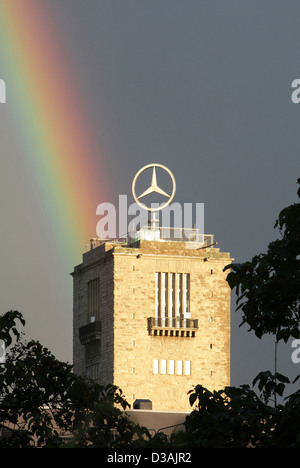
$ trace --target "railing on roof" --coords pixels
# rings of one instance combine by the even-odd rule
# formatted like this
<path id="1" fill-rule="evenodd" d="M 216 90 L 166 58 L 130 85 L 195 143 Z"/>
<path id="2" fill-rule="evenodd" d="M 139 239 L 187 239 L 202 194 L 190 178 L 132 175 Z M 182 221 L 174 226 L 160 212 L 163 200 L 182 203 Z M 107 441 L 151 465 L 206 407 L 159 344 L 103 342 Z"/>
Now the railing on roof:
<path id="1" fill-rule="evenodd" d="M 214 243 L 214 236 L 210 234 L 201 234 L 199 229 L 193 228 L 164 227 L 158 227 L 154 228 L 151 226 L 145 226 L 140 229 L 129 233 L 129 237 L 133 243 L 134 242 L 140 240 L 172 241 L 173 242 L 191 242 L 201 244 L 201 246 L 212 246 Z"/>
<path id="2" fill-rule="evenodd" d="M 97 238 L 90 239 L 90 250 L 92 250 L 105 242 L 109 242 L 117 244 L 130 245 L 141 240 L 159 241 L 180 242 L 184 242 L 188 247 L 189 245 L 193 248 L 214 248 L 214 234 L 201 234 L 198 229 L 192 228 L 162 227 L 145 226 L 129 233 L 119 238 L 107 238 L 103 239 Z"/>

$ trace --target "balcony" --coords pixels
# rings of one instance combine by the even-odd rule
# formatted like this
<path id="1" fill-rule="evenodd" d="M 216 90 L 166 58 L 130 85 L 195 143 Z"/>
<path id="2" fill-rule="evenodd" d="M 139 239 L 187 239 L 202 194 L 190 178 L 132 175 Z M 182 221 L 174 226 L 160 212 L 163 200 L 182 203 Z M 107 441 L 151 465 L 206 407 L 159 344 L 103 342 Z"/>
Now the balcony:
<path id="1" fill-rule="evenodd" d="M 148 331 L 149 335 L 154 336 L 160 336 L 183 337 L 195 337 L 198 326 L 198 319 L 181 318 L 177 318 L 173 317 L 172 318 L 150 317 L 148 320 Z"/>
<path id="2" fill-rule="evenodd" d="M 82 345 L 86 345 L 97 340 L 101 340 L 101 322 L 99 321 L 94 321 L 80 328 L 79 329 L 79 338 L 80 342 Z"/>

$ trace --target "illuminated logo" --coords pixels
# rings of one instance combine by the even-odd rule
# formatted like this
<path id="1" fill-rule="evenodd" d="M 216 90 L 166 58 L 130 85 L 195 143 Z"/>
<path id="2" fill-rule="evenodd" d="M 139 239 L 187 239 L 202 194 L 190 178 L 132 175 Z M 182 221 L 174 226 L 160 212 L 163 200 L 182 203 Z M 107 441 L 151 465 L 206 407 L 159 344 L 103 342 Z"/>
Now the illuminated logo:
<path id="1" fill-rule="evenodd" d="M 171 171 L 166 167 L 160 164 L 149 164 L 140 169 L 135 176 L 132 185 L 132 190 L 133 196 L 137 204 L 147 211 L 151 211 L 153 212 L 158 211 L 163 209 L 170 204 L 174 197 L 176 189 L 176 184 L 175 179 Z M 157 167 L 162 169 L 168 173 L 172 181 L 172 192 L 173 193 L 169 194 L 159 187 L 157 183 L 156 169 Z M 145 171 L 152 168 L 152 177 L 151 184 L 144 192 L 137 196 L 135 188 L 138 177 Z M 153 194 L 151 193 L 156 193 L 163 196 L 169 199 L 164 203 L 158 207 L 149 207 L 144 204 L 140 202 L 140 199 L 148 195 Z"/>
<path id="2" fill-rule="evenodd" d="M 148 231 L 149 220 L 154 233 L 147 233 L 158 239 L 183 239 L 183 236 L 190 241 L 193 240 L 199 242 L 200 236 L 202 240 L 204 229 L 204 203 L 195 203 L 195 210 L 192 203 L 171 203 L 174 197 L 176 190 L 176 184 L 175 179 L 171 171 L 166 167 L 161 164 L 152 163 L 145 166 L 140 169 L 133 178 L 132 187 L 132 192 L 135 202 L 128 206 L 127 199 L 127 195 L 119 195 L 119 206 L 106 202 L 100 203 L 96 209 L 96 215 L 101 217 L 96 226 L 96 233 L 99 239 L 133 238 Z M 146 197 L 154 194 L 161 201 L 150 202 Z M 159 227 L 160 221 L 156 216 L 157 212 L 161 210 L 161 227 Z M 173 220 L 174 227 L 171 227 L 171 216 Z M 147 218 L 151 212 L 151 221 Z M 141 188 L 145 184 L 147 188 Z M 149 183 L 147 179 L 149 173 Z M 144 232 L 137 234 L 138 231 Z M 141 179 L 140 177 L 145 172 Z"/>

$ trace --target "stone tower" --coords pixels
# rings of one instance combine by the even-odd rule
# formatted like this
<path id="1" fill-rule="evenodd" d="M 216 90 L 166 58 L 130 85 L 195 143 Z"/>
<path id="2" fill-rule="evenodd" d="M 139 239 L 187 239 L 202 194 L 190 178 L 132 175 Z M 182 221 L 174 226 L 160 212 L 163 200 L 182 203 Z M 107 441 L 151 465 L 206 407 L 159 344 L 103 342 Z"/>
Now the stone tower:
<path id="1" fill-rule="evenodd" d="M 151 237 L 151 228 L 146 227 L 137 232 L 135 238 L 122 242 L 102 241 L 94 242 L 90 250 L 83 255 L 83 262 L 74 268 L 73 276 L 74 286 L 74 348 L 73 359 L 75 372 L 93 379 L 102 384 L 114 384 L 121 388 L 131 406 L 137 400 L 150 400 L 153 410 L 182 411 L 190 410 L 187 393 L 194 385 L 201 384 L 211 390 L 230 385 L 230 291 L 223 268 L 232 262 L 229 253 L 223 253 L 213 246 L 213 236 L 204 236 L 204 243 L 179 240 L 166 240 L 156 235 L 154 241 Z"/>

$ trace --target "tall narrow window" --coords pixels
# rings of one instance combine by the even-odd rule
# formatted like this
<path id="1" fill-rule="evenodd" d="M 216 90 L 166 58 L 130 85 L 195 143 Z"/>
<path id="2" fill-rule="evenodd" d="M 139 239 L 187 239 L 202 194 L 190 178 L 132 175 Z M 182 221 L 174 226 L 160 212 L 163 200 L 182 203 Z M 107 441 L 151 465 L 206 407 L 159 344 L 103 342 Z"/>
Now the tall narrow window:
<path id="1" fill-rule="evenodd" d="M 183 274 L 183 312 L 185 317 L 188 318 L 190 317 L 190 275 L 188 274 Z"/>
<path id="2" fill-rule="evenodd" d="M 163 272 L 161 273 L 155 273 L 155 311 L 156 325 L 165 327 L 166 326 L 174 327 L 175 326 L 182 326 L 184 319 L 190 319 L 190 273 L 171 273 Z"/>
<path id="3" fill-rule="evenodd" d="M 177 363 L 177 373 L 178 375 L 182 375 L 183 371 L 183 364 L 182 360 L 178 360 Z"/>
<path id="4" fill-rule="evenodd" d="M 161 274 L 159 273 L 155 273 L 155 318 L 157 319 L 159 318 L 161 314 L 160 313 L 160 278 Z"/>
<path id="5" fill-rule="evenodd" d="M 185 274 L 183 274 L 183 313 L 186 314 L 187 308 L 187 275 Z"/>
<path id="6" fill-rule="evenodd" d="M 190 274 L 187 274 L 187 312 L 191 313 L 190 306 Z"/>
<path id="7" fill-rule="evenodd" d="M 168 315 L 167 311 L 168 303 L 168 273 L 162 273 L 162 305 L 161 309 L 162 322 L 162 326 L 165 326 L 166 324 L 166 320 Z"/>
<path id="8" fill-rule="evenodd" d="M 162 359 L 161 362 L 161 374 L 166 374 L 167 372 L 167 361 L 164 359 Z"/>
<path id="9" fill-rule="evenodd" d="M 159 372 L 159 363 L 158 359 L 154 359 L 153 364 L 153 370 L 154 374 L 158 374 Z"/>
<path id="10" fill-rule="evenodd" d="M 163 312 L 165 320 L 165 325 L 167 325 L 168 313 L 168 296 L 169 280 L 168 273 L 165 273 L 165 286 L 164 291 L 165 299 L 164 312 Z"/>
<path id="11" fill-rule="evenodd" d="M 100 280 L 101 279 L 97 278 L 96 279 L 89 281 L 87 285 L 88 285 L 88 322 L 92 322 L 99 319 L 100 297 Z"/>
<path id="12" fill-rule="evenodd" d="M 170 273 L 169 276 L 169 311 L 170 325 L 174 327 L 173 320 L 175 316 L 175 280 L 175 275 L 174 273 Z"/>
<path id="13" fill-rule="evenodd" d="M 98 379 L 100 375 L 100 364 L 98 363 L 90 365 L 89 364 L 86 368 L 86 373 L 88 378 L 94 380 Z"/>
<path id="14" fill-rule="evenodd" d="M 169 373 L 170 375 L 174 375 L 175 371 L 175 361 L 173 360 L 169 360 Z"/>
<path id="15" fill-rule="evenodd" d="M 176 316 L 179 317 L 180 317 L 181 313 L 181 299 L 182 281 L 182 275 L 179 273 L 177 273 L 176 276 L 176 285 L 177 293 L 176 312 Z"/>

